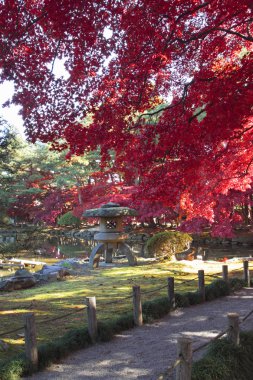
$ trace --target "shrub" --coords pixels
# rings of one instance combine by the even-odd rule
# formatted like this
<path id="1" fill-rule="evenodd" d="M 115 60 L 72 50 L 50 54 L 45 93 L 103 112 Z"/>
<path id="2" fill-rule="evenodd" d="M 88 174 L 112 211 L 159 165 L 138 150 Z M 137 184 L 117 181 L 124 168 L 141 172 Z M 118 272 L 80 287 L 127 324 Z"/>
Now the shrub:
<path id="1" fill-rule="evenodd" d="M 219 379 L 228 380 L 252 380 L 253 356 L 253 331 L 250 332 L 244 332 L 240 334 L 240 345 L 236 346 L 225 339 L 217 340 L 210 345 L 206 355 L 200 360 L 193 364 L 192 380 L 221 380 Z"/>
<path id="2" fill-rule="evenodd" d="M 143 317 L 144 323 L 154 321 L 152 320 L 158 319 L 166 315 L 167 315 L 170 310 L 170 306 L 169 302 L 168 297 L 161 297 L 156 299 L 149 301 L 144 302 L 142 306 Z"/>
<path id="3" fill-rule="evenodd" d="M 15 254 L 21 250 L 24 249 L 24 244 L 23 244 L 19 242 L 13 242 L 11 243 L 0 243 L 0 254 L 4 255 L 7 254 Z"/>
<path id="4" fill-rule="evenodd" d="M 0 362 L 0 379 L 3 380 L 16 380 L 20 379 L 21 375 L 26 372 L 28 371 L 29 364 L 23 355 L 19 355 L 21 356 L 14 357 L 9 360 Z"/>
<path id="5" fill-rule="evenodd" d="M 230 286 L 232 290 L 237 291 L 235 290 L 239 290 L 243 287 L 247 285 L 246 284 L 244 280 L 242 279 L 237 278 L 235 277 L 236 278 L 231 278 L 229 281 Z"/>
<path id="6" fill-rule="evenodd" d="M 202 298 L 201 294 L 197 291 L 193 292 L 188 292 L 184 295 L 187 297 L 189 304 L 190 305 L 196 305 L 202 303 Z"/>
<path id="7" fill-rule="evenodd" d="M 122 331 L 127 330 L 134 327 L 134 321 L 132 313 L 125 313 L 125 314 L 118 317 L 109 321 L 103 322 L 98 322 L 98 341 L 106 342 L 112 339 L 114 335 L 121 332 Z"/>
<path id="8" fill-rule="evenodd" d="M 81 219 L 73 215 L 71 211 L 70 211 L 59 217 L 59 218 L 57 222 L 58 225 L 63 226 L 70 226 L 79 227 L 81 223 Z"/>
<path id="9" fill-rule="evenodd" d="M 219 279 L 217 279 L 210 284 L 205 287 L 205 293 L 206 301 L 210 301 L 216 298 L 224 296 L 229 295 L 230 291 L 230 285 L 223 280 Z"/>
<path id="10" fill-rule="evenodd" d="M 179 253 L 189 248 L 191 241 L 192 243 L 192 238 L 189 234 L 176 231 L 167 231 L 161 232 L 156 234 L 150 238 L 148 240 L 146 244 L 146 249 L 149 257 L 161 257 L 170 259 L 174 258 L 175 254 Z"/>
<path id="11" fill-rule="evenodd" d="M 188 294 L 175 293 L 175 298 L 176 308 L 187 307 L 190 305 L 189 299 L 187 295 Z"/>

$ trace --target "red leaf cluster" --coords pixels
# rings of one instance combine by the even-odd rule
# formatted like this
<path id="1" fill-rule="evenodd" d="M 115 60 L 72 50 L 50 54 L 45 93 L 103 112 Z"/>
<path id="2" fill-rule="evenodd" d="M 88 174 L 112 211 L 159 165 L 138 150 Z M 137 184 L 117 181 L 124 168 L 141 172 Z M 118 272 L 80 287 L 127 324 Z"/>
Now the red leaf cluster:
<path id="1" fill-rule="evenodd" d="M 58 2 L 51 0 L 9 0 L 0 4 L 0 64 L 2 80 L 14 80 L 16 90 L 12 102 L 21 105 L 27 133 L 31 141 L 39 140 L 70 147 L 70 154 L 78 154 L 100 147 L 102 167 L 105 168 L 113 149 L 114 155 L 113 171 L 120 174 L 126 185 L 137 187 L 132 197 L 150 203 L 154 202 L 166 209 L 187 210 L 187 219 L 204 218 L 213 222 L 219 212 L 219 226 L 222 218 L 229 219 L 220 206 L 222 197 L 232 196 L 231 190 L 244 193 L 251 189 L 253 153 L 252 146 L 253 121 L 252 108 L 253 93 L 252 46 L 252 3 L 248 0 L 170 0 L 142 0 L 135 2 L 128 0 L 104 0 L 100 1 L 64 0 Z M 59 60 L 64 64 L 67 75 L 59 77 L 55 71 Z M 87 127 L 79 122 L 88 114 L 93 114 L 92 124 Z M 155 123 L 151 120 L 157 112 L 159 116 Z M 103 187 L 103 198 L 107 199 L 107 190 Z M 159 111 L 149 111 L 162 104 Z M 223 227 L 222 234 L 229 228 Z"/>

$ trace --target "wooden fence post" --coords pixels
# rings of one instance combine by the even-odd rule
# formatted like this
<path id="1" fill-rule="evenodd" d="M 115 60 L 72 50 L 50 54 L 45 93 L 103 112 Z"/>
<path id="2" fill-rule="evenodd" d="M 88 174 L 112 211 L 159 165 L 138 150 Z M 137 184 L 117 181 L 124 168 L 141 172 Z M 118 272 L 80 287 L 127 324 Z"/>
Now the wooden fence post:
<path id="1" fill-rule="evenodd" d="M 176 380 L 191 380 L 192 362 L 192 341 L 190 338 L 184 337 L 180 337 L 177 341 L 177 350 L 178 358 L 180 361 L 179 365 L 176 368 Z"/>
<path id="2" fill-rule="evenodd" d="M 228 265 L 222 265 L 222 277 L 225 282 L 228 282 Z"/>
<path id="3" fill-rule="evenodd" d="M 28 359 L 32 366 L 34 370 L 36 370 L 38 366 L 38 353 L 37 344 L 36 331 L 35 318 L 34 313 L 29 313 L 24 316 L 25 322 L 25 354 L 27 359 Z"/>
<path id="4" fill-rule="evenodd" d="M 141 326 L 143 323 L 142 308 L 141 299 L 141 295 L 140 286 L 133 286 L 133 306 L 134 324 L 137 326 Z"/>
<path id="5" fill-rule="evenodd" d="M 93 343 L 96 341 L 97 333 L 97 326 L 96 307 L 96 297 L 87 297 L 86 300 L 87 309 L 88 323 L 88 331 L 91 339 Z"/>
<path id="6" fill-rule="evenodd" d="M 168 297 L 170 308 L 175 309 L 176 305 L 175 300 L 174 283 L 174 277 L 168 277 Z"/>
<path id="7" fill-rule="evenodd" d="M 244 280 L 245 281 L 247 286 L 250 287 L 250 277 L 249 266 L 249 262 L 248 260 L 244 260 L 243 263 Z"/>
<path id="8" fill-rule="evenodd" d="M 227 336 L 228 340 L 229 340 L 236 345 L 239 345 L 240 341 L 239 332 L 240 334 L 239 325 L 239 315 L 236 313 L 229 313 L 227 314 L 228 320 L 228 324 L 229 330 Z"/>
<path id="9" fill-rule="evenodd" d="M 199 270 L 198 273 L 198 290 L 201 297 L 201 301 L 204 302 L 205 302 L 205 279 L 204 270 Z"/>

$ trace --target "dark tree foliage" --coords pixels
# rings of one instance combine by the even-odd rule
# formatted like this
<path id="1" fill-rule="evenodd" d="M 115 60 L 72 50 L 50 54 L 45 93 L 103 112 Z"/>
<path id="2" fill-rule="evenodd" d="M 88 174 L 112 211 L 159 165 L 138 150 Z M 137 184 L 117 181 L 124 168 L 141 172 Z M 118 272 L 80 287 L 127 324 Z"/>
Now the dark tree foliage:
<path id="1" fill-rule="evenodd" d="M 135 198 L 149 203 L 160 202 L 165 210 L 170 209 L 186 216 L 188 221 L 204 218 L 214 226 L 213 233 L 230 236 L 234 215 L 230 208 L 232 194 L 245 196 L 245 192 L 252 191 L 253 159 L 252 143 L 253 139 L 252 112 L 253 87 L 252 50 L 253 35 L 252 30 L 253 11 L 252 0 L 121 0 L 84 1 L 80 0 L 7 0 L 0 3 L 0 76 L 2 80 L 13 80 L 16 92 L 10 101 L 21 106 L 27 134 L 31 141 L 51 142 L 58 149 L 68 148 L 71 154 L 79 155 L 99 147 L 101 152 L 101 170 L 108 170 L 119 175 L 127 185 L 136 187 Z M 56 69 L 60 62 L 65 67 L 65 75 L 59 76 Z M 82 122 L 87 115 L 92 118 L 89 126 Z"/>

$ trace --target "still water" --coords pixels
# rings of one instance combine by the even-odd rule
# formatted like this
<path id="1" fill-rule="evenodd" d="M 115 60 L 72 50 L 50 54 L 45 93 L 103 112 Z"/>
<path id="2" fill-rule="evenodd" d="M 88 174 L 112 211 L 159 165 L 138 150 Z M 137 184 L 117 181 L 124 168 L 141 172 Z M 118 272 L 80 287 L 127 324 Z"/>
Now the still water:
<path id="1" fill-rule="evenodd" d="M 12 255 L 18 257 L 20 253 L 27 258 L 34 258 L 40 261 L 44 259 L 56 259 L 79 258 L 84 259 L 89 257 L 93 247 L 98 243 L 93 240 L 89 240 L 77 238 L 62 236 L 47 235 L 37 236 L 37 238 L 32 240 L 30 238 L 27 245 L 20 244 L 20 247 L 25 246 L 18 251 L 15 251 L 15 245 L 21 241 L 19 235 L 10 235 L 6 234 L 2 235 L 0 233 L 0 247 L 4 245 L 10 249 L 6 251 L 5 256 L 11 257 Z M 144 243 L 142 242 L 137 244 L 129 241 L 129 244 L 133 250 L 136 256 L 144 256 Z"/>
<path id="2" fill-rule="evenodd" d="M 48 236 L 44 236 L 38 237 L 30 243 L 29 247 L 26 251 L 26 258 L 34 258 L 40 260 L 48 258 L 49 259 L 80 258 L 88 258 L 92 249 L 97 243 L 93 240 L 88 240 L 62 236 Z M 253 246 L 233 245 L 226 245 L 218 244 L 220 245 L 210 246 L 206 245 L 202 247 L 202 252 L 204 251 L 205 260 L 222 260 L 225 258 L 229 259 L 237 257 L 253 257 Z M 0 233 L 0 245 L 13 246 L 19 239 L 18 235 L 5 234 L 1 235 Z M 128 242 L 136 256 L 145 256 L 145 242 Z M 7 255 L 12 256 L 11 250 Z M 14 255 L 18 256 L 19 252 Z"/>

